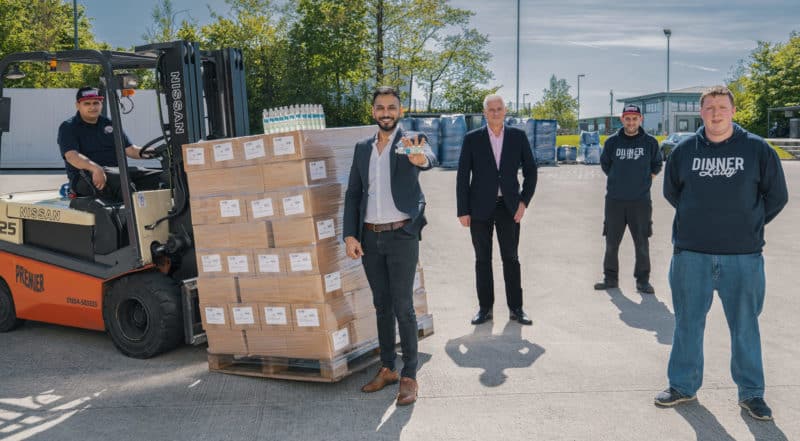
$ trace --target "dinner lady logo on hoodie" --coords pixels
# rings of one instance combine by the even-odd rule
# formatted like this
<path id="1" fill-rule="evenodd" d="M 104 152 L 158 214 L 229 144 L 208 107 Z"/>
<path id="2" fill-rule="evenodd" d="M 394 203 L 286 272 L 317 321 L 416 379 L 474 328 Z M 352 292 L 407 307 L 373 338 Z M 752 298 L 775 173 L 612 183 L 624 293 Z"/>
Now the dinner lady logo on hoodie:
<path id="1" fill-rule="evenodd" d="M 698 172 L 698 176 L 703 177 L 713 177 L 722 176 L 730 178 L 740 171 L 744 171 L 744 159 L 741 157 L 728 157 L 724 158 L 693 158 L 692 167 L 692 172 Z"/>

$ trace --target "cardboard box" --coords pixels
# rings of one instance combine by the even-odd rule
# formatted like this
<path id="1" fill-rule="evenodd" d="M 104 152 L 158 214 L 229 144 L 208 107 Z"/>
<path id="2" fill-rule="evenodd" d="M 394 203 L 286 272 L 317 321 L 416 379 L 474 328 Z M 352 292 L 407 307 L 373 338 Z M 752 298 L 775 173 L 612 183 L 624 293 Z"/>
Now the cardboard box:
<path id="1" fill-rule="evenodd" d="M 281 216 L 287 217 L 291 216 L 302 217 L 309 217 L 328 213 L 337 212 L 344 202 L 342 190 L 342 185 L 338 183 L 305 187 L 299 187 L 278 191 L 278 207 Z"/>
<path id="2" fill-rule="evenodd" d="M 242 153 L 245 164 L 249 165 L 258 164 L 269 161 L 271 158 L 270 149 L 268 148 L 263 135 L 254 135 L 252 136 L 247 136 L 232 138 L 235 148 Z"/>
<path id="3" fill-rule="evenodd" d="M 248 219 L 252 221 L 259 221 L 272 220 L 280 217 L 279 202 L 279 194 L 276 192 L 258 192 L 260 193 L 246 195 L 244 198 Z"/>
<path id="4" fill-rule="evenodd" d="M 370 315 L 365 315 L 360 317 L 356 317 L 351 324 L 351 340 L 353 345 L 356 346 L 378 338 L 377 325 L 377 318 L 374 312 Z"/>
<path id="5" fill-rule="evenodd" d="M 215 278 L 199 277 L 197 280 L 197 286 L 200 303 L 235 303 L 239 301 L 237 296 L 236 279 L 233 277 L 221 277 Z"/>
<path id="6" fill-rule="evenodd" d="M 284 332 L 275 332 L 271 330 L 248 330 L 244 331 L 247 339 L 247 345 L 250 356 L 262 356 L 287 357 L 287 334 Z"/>
<path id="7" fill-rule="evenodd" d="M 248 221 L 244 198 L 240 195 L 225 195 L 216 197 L 196 198 L 192 200 L 192 209 L 193 221 L 194 225 L 211 224 L 236 223 L 243 223 Z"/>
<path id="8" fill-rule="evenodd" d="M 326 332 L 294 332 L 286 335 L 286 351 L 285 356 L 289 357 L 319 359 L 325 359 L 329 360 L 345 352 L 351 348 L 350 329 L 349 323 L 338 330 Z"/>
<path id="9" fill-rule="evenodd" d="M 272 225 L 272 229 L 274 237 L 274 242 L 276 247 L 289 247 L 309 245 L 325 242 L 335 242 L 341 240 L 342 230 L 342 216 L 338 214 L 329 214 L 310 217 L 303 217 L 299 218 L 295 217 L 276 219 Z"/>
<path id="10" fill-rule="evenodd" d="M 257 222 L 227 224 L 197 225 L 193 227 L 195 245 L 197 249 L 232 248 L 269 248 L 274 246 L 274 241 L 270 222 L 266 221 L 255 221 Z"/>
<path id="11" fill-rule="evenodd" d="M 262 164 L 262 172 L 264 179 L 264 188 L 266 191 L 294 187 L 333 183 L 337 181 L 335 162 L 334 158 L 320 158 L 316 159 L 306 159 Z"/>
<path id="12" fill-rule="evenodd" d="M 250 303 L 257 302 L 284 302 L 283 297 L 279 289 L 278 278 L 272 277 L 265 277 L 260 275 L 255 277 L 239 278 L 239 295 L 242 302 Z"/>
<path id="13" fill-rule="evenodd" d="M 197 249 L 196 251 L 198 266 L 198 276 L 203 277 L 252 276 L 255 275 L 252 251 L 247 249 Z"/>
<path id="14" fill-rule="evenodd" d="M 413 303 L 416 315 L 419 316 L 428 314 L 427 294 L 425 289 L 422 288 L 415 291 L 413 295 Z"/>
<path id="15" fill-rule="evenodd" d="M 261 329 L 267 332 L 286 332 L 291 331 L 292 326 L 291 315 L 291 305 L 287 303 L 270 303 L 258 303 L 259 318 L 261 323 Z"/>
<path id="16" fill-rule="evenodd" d="M 368 287 L 347 293 L 345 296 L 349 302 L 356 318 L 366 316 L 375 316 L 375 310 L 372 292 Z"/>
<path id="17" fill-rule="evenodd" d="M 212 331 L 223 330 L 231 330 L 231 322 L 228 311 L 227 304 L 223 303 L 208 303 L 206 304 L 201 302 L 199 305 L 203 328 L 209 333 Z"/>
<path id="18" fill-rule="evenodd" d="M 255 303 L 230 303 L 228 306 L 228 312 L 231 322 L 231 329 L 236 329 L 243 330 L 252 329 L 261 330 L 261 323 L 258 305 Z"/>
<path id="19" fill-rule="evenodd" d="M 421 266 L 418 266 L 415 275 L 413 286 L 413 290 L 416 291 L 420 289 L 424 289 L 425 286 L 424 281 L 424 275 L 423 270 Z"/>
<path id="20" fill-rule="evenodd" d="M 211 331 L 207 330 L 208 348 L 208 353 L 219 354 L 244 355 L 248 355 L 248 347 L 245 332 L 240 330 L 217 330 Z"/>
<path id="21" fill-rule="evenodd" d="M 280 248 L 285 260 L 287 273 L 291 275 L 326 274 L 359 265 L 361 261 L 352 259 L 346 256 L 346 249 L 344 243 L 337 241 L 299 247 L 294 247 Z"/>
<path id="22" fill-rule="evenodd" d="M 351 306 L 346 297 L 341 297 L 321 303 L 292 304 L 291 309 L 292 313 L 291 318 L 293 331 L 298 332 L 308 331 L 309 332 L 324 332 L 337 330 L 354 319 L 354 315 Z"/>
<path id="23" fill-rule="evenodd" d="M 232 194 L 242 195 L 263 192 L 263 179 L 261 168 L 257 165 L 250 165 L 240 167 L 199 170 L 187 174 L 189 189 L 193 198 L 200 198 L 198 197 Z"/>
<path id="24" fill-rule="evenodd" d="M 290 303 L 319 303 L 344 296 L 344 293 L 368 287 L 368 283 L 362 267 L 358 265 L 353 267 L 325 274 L 295 275 L 283 276 L 273 279 L 278 283 L 277 293 L 267 298 Z"/>
<path id="25" fill-rule="evenodd" d="M 270 277 L 286 276 L 286 268 L 285 259 L 280 249 L 272 248 L 256 248 L 253 250 L 255 269 L 257 276 Z"/>
<path id="26" fill-rule="evenodd" d="M 208 150 L 209 144 L 206 142 L 198 142 L 200 143 L 186 144 L 182 146 L 183 166 L 187 174 L 191 173 L 198 170 L 203 170 L 211 168 L 211 161 Z"/>

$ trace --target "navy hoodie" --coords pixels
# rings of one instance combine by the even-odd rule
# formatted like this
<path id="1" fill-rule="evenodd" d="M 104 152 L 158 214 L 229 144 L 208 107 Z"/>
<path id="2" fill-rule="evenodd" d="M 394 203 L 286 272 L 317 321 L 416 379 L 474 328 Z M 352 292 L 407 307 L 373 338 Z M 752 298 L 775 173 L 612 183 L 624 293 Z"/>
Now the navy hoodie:
<path id="1" fill-rule="evenodd" d="M 747 254 L 760 252 L 764 244 L 764 225 L 772 220 L 788 202 L 787 187 L 782 167 L 776 152 L 761 138 L 748 132 L 734 123 L 732 136 L 723 142 L 713 143 L 707 140 L 702 126 L 697 130 L 696 135 L 683 140 L 668 158 L 664 180 L 664 196 L 676 209 L 673 225 L 673 243 L 676 248 L 710 254 Z"/>
<path id="2" fill-rule="evenodd" d="M 632 201 L 637 200 L 651 200 L 650 190 L 652 182 L 652 175 L 659 173 L 662 167 L 662 161 L 657 140 L 648 134 L 640 127 L 637 136 L 629 136 L 625 134 L 623 128 L 606 140 L 600 160 L 601 167 L 607 176 L 607 195 L 607 199 Z"/>

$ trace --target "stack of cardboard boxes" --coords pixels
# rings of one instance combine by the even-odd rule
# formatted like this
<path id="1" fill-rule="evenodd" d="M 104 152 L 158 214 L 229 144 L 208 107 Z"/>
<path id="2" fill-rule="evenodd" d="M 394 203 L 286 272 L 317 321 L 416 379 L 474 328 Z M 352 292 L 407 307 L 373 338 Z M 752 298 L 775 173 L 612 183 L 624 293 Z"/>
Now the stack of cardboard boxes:
<path id="1" fill-rule="evenodd" d="M 219 354 L 319 359 L 331 359 L 354 348 L 373 343 L 377 336 L 372 298 L 361 262 L 347 257 L 342 239 L 343 194 L 355 143 L 375 133 L 375 127 L 348 128 L 300 131 L 201 142 L 184 146 L 183 152 L 191 198 L 191 210 L 198 266 L 198 287 L 201 313 L 209 344 L 209 352 Z M 415 301 L 419 301 L 418 313 L 427 310 L 420 268 Z"/>

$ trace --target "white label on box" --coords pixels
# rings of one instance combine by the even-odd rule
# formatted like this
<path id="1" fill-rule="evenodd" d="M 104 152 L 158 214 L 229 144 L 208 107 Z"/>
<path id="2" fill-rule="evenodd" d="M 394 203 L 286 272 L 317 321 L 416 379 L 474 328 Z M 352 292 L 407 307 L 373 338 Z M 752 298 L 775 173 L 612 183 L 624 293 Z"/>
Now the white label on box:
<path id="1" fill-rule="evenodd" d="M 321 240 L 335 236 L 335 228 L 334 219 L 327 219 L 316 222 L 317 229 L 318 239 Z"/>
<path id="2" fill-rule="evenodd" d="M 313 269 L 312 264 L 311 253 L 290 253 L 290 268 L 292 272 L 305 271 L 310 271 Z"/>
<path id="3" fill-rule="evenodd" d="M 209 255 L 202 255 L 201 258 L 203 272 L 209 273 L 210 272 L 222 272 L 222 267 L 221 256 L 218 254 L 213 254 Z"/>
<path id="4" fill-rule="evenodd" d="M 270 198 L 264 198 L 266 199 L 253 200 L 251 203 L 253 214 L 255 218 L 273 216 L 274 214 L 272 199 Z"/>
<path id="5" fill-rule="evenodd" d="M 257 140 L 249 141 L 244 143 L 245 157 L 246 160 L 250 160 L 260 158 L 266 156 L 263 140 L 258 138 Z"/>
<path id="6" fill-rule="evenodd" d="M 205 150 L 202 148 L 187 148 L 186 151 L 187 161 L 187 165 L 205 165 Z"/>
<path id="7" fill-rule="evenodd" d="M 265 320 L 266 324 L 271 325 L 287 325 L 288 323 L 286 311 L 286 307 L 264 307 Z"/>
<path id="8" fill-rule="evenodd" d="M 299 327 L 319 327 L 320 325 L 318 309 L 316 308 L 307 308 L 305 309 L 297 309 L 296 312 L 297 323 Z"/>
<path id="9" fill-rule="evenodd" d="M 316 180 L 323 179 L 327 178 L 327 173 L 325 161 L 314 161 L 309 163 L 309 167 L 310 175 L 311 180 Z"/>
<path id="10" fill-rule="evenodd" d="M 141 208 L 146 208 L 146 201 L 145 197 L 143 193 L 140 192 L 136 194 L 137 198 L 137 205 Z"/>
<path id="11" fill-rule="evenodd" d="M 413 284 L 413 290 L 415 291 L 421 287 L 421 284 L 420 275 L 419 271 L 416 271 L 415 274 Z"/>
<path id="12" fill-rule="evenodd" d="M 229 142 L 225 143 L 213 145 L 214 153 L 214 158 L 216 162 L 220 162 L 234 159 L 233 145 Z"/>
<path id="13" fill-rule="evenodd" d="M 344 348 L 350 344 L 348 327 L 334 332 L 331 335 L 333 346 L 334 351 L 340 350 Z"/>
<path id="14" fill-rule="evenodd" d="M 301 214 L 305 212 L 304 202 L 303 195 L 296 195 L 298 196 L 285 197 L 283 200 L 284 215 L 288 215 Z"/>
<path id="15" fill-rule="evenodd" d="M 219 203 L 220 209 L 220 213 L 221 217 L 237 217 L 241 216 L 240 204 L 238 199 L 231 200 L 221 200 Z"/>
<path id="16" fill-rule="evenodd" d="M 249 260 L 247 255 L 233 255 L 227 257 L 229 272 L 232 273 L 238 273 L 249 272 Z"/>
<path id="17" fill-rule="evenodd" d="M 218 307 L 205 307 L 206 323 L 214 325 L 225 325 L 225 319 L 224 308 Z"/>
<path id="18" fill-rule="evenodd" d="M 262 273 L 280 273 L 279 255 L 269 254 L 259 254 L 258 259 L 259 271 Z"/>
<path id="19" fill-rule="evenodd" d="M 275 156 L 288 155 L 295 154 L 294 136 L 285 136 L 283 137 L 277 137 L 273 139 L 273 151 Z"/>
<path id="20" fill-rule="evenodd" d="M 324 275 L 325 281 L 325 292 L 328 293 L 342 288 L 341 279 L 341 273 L 337 271 L 337 272 L 332 273 Z"/>
<path id="21" fill-rule="evenodd" d="M 233 318 L 234 324 L 241 325 L 254 325 L 255 323 L 253 308 L 248 306 L 249 307 L 233 307 Z"/>

